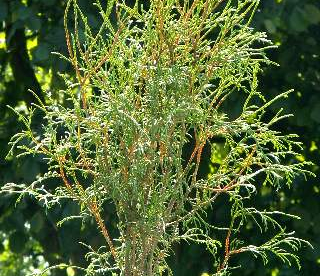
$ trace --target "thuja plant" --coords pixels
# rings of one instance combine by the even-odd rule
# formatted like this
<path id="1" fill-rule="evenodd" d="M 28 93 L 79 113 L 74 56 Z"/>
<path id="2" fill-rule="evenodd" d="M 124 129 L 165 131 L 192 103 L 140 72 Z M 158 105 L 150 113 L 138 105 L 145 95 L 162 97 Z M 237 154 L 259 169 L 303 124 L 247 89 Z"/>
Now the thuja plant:
<path id="1" fill-rule="evenodd" d="M 75 71 L 75 78 L 63 75 L 66 89 L 60 92 L 63 103 L 50 98 L 45 102 L 35 103 L 28 116 L 17 113 L 26 129 L 12 138 L 12 151 L 17 148 L 18 156 L 41 155 L 48 161 L 48 172 L 30 185 L 7 184 L 1 191 L 31 195 L 49 208 L 65 199 L 76 202 L 81 206 L 79 216 L 86 223 L 91 216 L 106 241 L 98 250 L 88 246 L 88 266 L 82 269 L 89 275 L 112 275 L 131 276 L 172 275 L 166 259 L 173 253 L 172 246 L 182 241 L 203 245 L 212 256 L 214 276 L 231 275 L 230 261 L 234 255 L 250 252 L 267 264 L 270 255 L 274 255 L 287 264 L 300 263 L 295 251 L 308 242 L 296 237 L 281 224 L 281 216 L 292 218 L 295 216 L 277 211 L 259 210 L 252 206 L 252 199 L 263 184 L 278 190 L 283 185 L 290 185 L 295 175 L 308 173 L 304 168 L 305 163 L 297 163 L 294 158 L 301 145 L 292 134 L 286 135 L 274 130 L 274 124 L 286 117 L 281 110 L 273 117 L 267 114 L 267 108 L 276 101 L 287 96 L 290 90 L 268 101 L 259 91 L 257 78 L 263 64 L 271 63 L 264 52 L 272 46 L 265 33 L 252 30 L 250 23 L 259 3 L 252 0 L 231 1 L 215 0 L 153 0 L 149 2 L 137 0 L 133 6 L 123 1 L 108 0 L 103 6 L 98 0 L 94 2 L 103 23 L 95 33 L 75 0 L 68 0 L 64 18 L 68 57 L 59 55 L 72 65 Z M 218 167 L 206 177 L 199 177 L 199 168 L 204 147 L 210 145 L 217 137 L 224 142 L 225 153 Z M 207 211 L 215 212 L 215 202 L 223 195 L 228 197 L 229 221 L 227 225 L 211 225 L 206 219 Z M 265 238 L 265 242 L 255 245 L 238 239 L 248 223 L 256 223 L 258 234 Z M 109 236 L 108 221 L 104 221 L 106 203 L 115 205 L 119 237 Z M 40 132 L 32 129 L 33 115 L 37 109 L 41 111 L 45 122 Z M 49 178 L 59 178 L 62 185 L 52 191 L 42 183 Z M 240 99 L 237 103 L 238 114 L 234 117 L 234 107 L 226 104 L 235 95 Z M 184 153 L 188 145 L 193 147 L 189 154 Z M 220 240 L 214 239 L 219 235 L 225 237 Z M 65 217 L 61 223 L 74 217 Z"/>

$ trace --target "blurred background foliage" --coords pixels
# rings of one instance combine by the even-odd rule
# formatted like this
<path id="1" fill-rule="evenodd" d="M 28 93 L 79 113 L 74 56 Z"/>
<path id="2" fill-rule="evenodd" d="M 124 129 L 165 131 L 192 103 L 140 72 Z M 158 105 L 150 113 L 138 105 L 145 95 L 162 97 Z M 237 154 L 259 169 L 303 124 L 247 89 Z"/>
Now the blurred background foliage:
<path id="1" fill-rule="evenodd" d="M 72 67 L 50 52 L 60 52 L 66 55 L 66 46 L 63 27 L 63 14 L 66 0 L 0 0 L 0 185 L 8 182 L 29 183 L 46 170 L 46 165 L 40 157 L 26 157 L 21 159 L 5 158 L 9 149 L 8 144 L 10 137 L 21 129 L 21 123 L 6 106 L 9 105 L 22 112 L 26 112 L 31 103 L 36 101 L 34 95 L 27 91 L 31 88 L 42 101 L 49 97 L 62 101 L 58 91 L 64 86 L 57 72 L 66 73 L 73 77 Z M 285 101 L 273 106 L 269 113 L 276 113 L 281 106 L 289 113 L 294 113 L 295 117 L 290 118 L 277 125 L 280 131 L 298 133 L 304 145 L 304 151 L 295 158 L 314 161 L 312 171 L 319 176 L 320 142 L 320 0 L 264 0 L 261 4 L 252 26 L 267 33 L 279 48 L 269 52 L 270 58 L 281 66 L 266 67 L 260 78 L 260 88 L 269 99 L 293 87 L 296 91 Z M 81 274 L 68 265 L 85 265 L 84 256 L 87 250 L 77 242 L 82 241 L 94 246 L 104 243 L 93 223 L 69 222 L 58 228 L 57 223 L 63 215 L 77 214 L 78 210 L 74 204 L 61 202 L 61 207 L 46 210 L 31 198 L 24 198 L 16 204 L 17 196 L 4 194 L 0 198 L 0 274 L 6 276 L 18 276 L 37 271 L 51 265 L 63 263 L 67 265 L 46 274 L 57 276 L 64 275 L 73 276 Z M 288 228 L 296 230 L 298 236 L 311 241 L 315 249 L 300 253 L 303 266 L 301 271 L 272 261 L 264 267 L 261 261 L 247 255 L 237 257 L 234 261 L 235 265 L 241 265 L 239 275 L 272 276 L 317 275 L 320 268 L 320 185 L 318 176 L 312 179 L 296 179 L 291 190 L 273 191 L 266 186 L 261 189 L 256 199 L 256 205 L 260 208 L 274 208 L 301 216 L 301 220 L 286 222 Z M 208 259 L 205 249 L 179 244 L 174 248 L 175 256 L 169 260 L 176 276 L 209 275 L 212 261 Z M 211 153 L 209 146 L 205 153 L 202 164 L 202 174 L 208 174 L 225 150 L 216 142 Z M 99 19 L 91 1 L 79 0 L 80 4 L 87 15 L 90 25 L 94 28 L 99 27 Z M 207 215 L 210 220 L 219 221 L 222 226 L 227 219 L 222 205 Z M 248 226 L 244 238 L 257 242 L 262 239 Z M 111 228 L 115 222 L 113 210 L 109 208 L 105 218 Z M 233 99 L 233 109 L 237 109 L 237 99 Z M 54 188 L 59 183 L 47 183 Z M 36 124 L 41 125 L 41 118 Z"/>

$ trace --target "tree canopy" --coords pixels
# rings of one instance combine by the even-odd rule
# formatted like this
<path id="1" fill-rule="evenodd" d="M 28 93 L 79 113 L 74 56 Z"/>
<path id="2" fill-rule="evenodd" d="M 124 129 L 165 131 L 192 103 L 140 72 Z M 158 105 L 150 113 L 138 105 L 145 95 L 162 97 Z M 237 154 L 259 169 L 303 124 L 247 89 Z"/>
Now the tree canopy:
<path id="1" fill-rule="evenodd" d="M 59 91 L 64 85 L 59 73 L 68 74 L 71 78 L 75 77 L 71 65 L 50 53 L 57 52 L 67 55 L 67 48 L 63 22 L 63 17 L 66 1 L 50 0 L 0 0 L 0 177 L 0 185 L 10 182 L 21 183 L 29 183 L 46 170 L 48 166 L 41 157 L 28 156 L 21 159 L 6 156 L 10 149 L 8 143 L 11 137 L 22 129 L 22 122 L 8 109 L 7 104 L 22 113 L 38 98 L 45 102 L 49 96 L 59 101 L 62 95 Z M 296 115 L 278 124 L 277 129 L 281 131 L 298 133 L 304 145 L 303 153 L 295 157 L 298 161 L 310 160 L 314 162 L 312 171 L 317 174 L 319 170 L 320 98 L 319 94 L 320 70 L 319 56 L 320 42 L 320 3 L 312 0 L 274 0 L 262 1 L 252 24 L 255 28 L 267 32 L 269 37 L 279 47 L 268 52 L 269 58 L 280 65 L 266 68 L 261 74 L 260 88 L 270 99 L 291 88 L 296 89 L 281 105 L 288 112 Z M 34 199 L 26 197 L 16 204 L 17 197 L 12 195 L 0 195 L 0 233 L 3 241 L 0 245 L 0 269 L 3 276 L 22 275 L 50 264 L 67 263 L 66 267 L 53 271 L 51 275 L 67 275 L 72 276 L 75 272 L 70 265 L 83 263 L 86 250 L 78 241 L 87 241 L 93 245 L 101 244 L 103 238 L 99 234 L 93 223 L 85 226 L 76 221 L 66 223 L 57 229 L 56 222 L 64 215 L 77 214 L 78 208 L 73 202 L 63 202 L 62 208 L 53 208 L 46 212 Z M 315 250 L 307 250 L 301 254 L 302 268 L 300 272 L 293 268 L 273 262 L 265 266 L 247 255 L 236 262 L 242 264 L 241 275 L 255 275 L 258 269 L 260 275 L 282 276 L 289 275 L 309 275 L 318 271 L 320 263 L 319 215 L 320 211 L 319 192 L 320 194 L 319 177 L 311 179 L 298 178 L 294 181 L 291 190 L 276 192 L 264 186 L 259 192 L 257 203 L 261 208 L 277 208 L 285 212 L 294 213 L 302 218 L 297 221 L 285 220 L 289 228 L 295 229 L 298 236 L 310 241 Z M 209 271 L 210 265 L 206 252 L 196 246 L 186 247 L 183 243 L 174 248 L 175 258 L 169 261 L 177 275 L 200 275 Z M 221 141 L 216 141 L 213 152 L 208 148 L 204 148 L 204 154 L 200 169 L 201 174 L 208 175 L 220 161 L 212 156 L 224 155 Z M 101 23 L 94 6 L 88 1 L 78 1 L 82 9 L 88 16 L 88 24 L 97 31 Z M 218 208 L 214 214 L 209 214 L 209 218 L 223 220 L 225 215 L 223 208 Z M 250 225 L 245 239 L 259 241 L 259 236 L 251 236 Z M 279 111 L 279 106 L 275 105 L 270 107 L 270 118 Z M 105 215 L 107 220 L 114 221 L 114 209 Z M 230 103 L 236 113 L 238 100 L 235 96 Z M 34 125 L 35 129 L 43 123 L 40 118 Z M 80 40 L 84 30 L 79 29 Z M 58 184 L 53 182 L 48 184 L 54 187 Z M 34 93 L 27 92 L 30 88 Z"/>

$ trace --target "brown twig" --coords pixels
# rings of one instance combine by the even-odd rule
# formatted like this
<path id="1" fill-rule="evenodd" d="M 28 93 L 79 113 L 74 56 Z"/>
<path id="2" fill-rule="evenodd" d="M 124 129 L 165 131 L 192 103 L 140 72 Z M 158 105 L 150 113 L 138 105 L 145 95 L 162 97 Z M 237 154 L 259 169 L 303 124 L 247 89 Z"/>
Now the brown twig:
<path id="1" fill-rule="evenodd" d="M 112 255 L 115 260 L 117 259 L 117 254 L 109 234 L 105 226 L 104 221 L 101 217 L 101 216 L 96 203 L 95 201 L 94 201 L 89 204 L 89 208 L 95 219 L 109 247 Z"/>
<path id="2" fill-rule="evenodd" d="M 94 200 L 88 203 L 84 202 L 94 217 L 108 245 L 112 255 L 115 260 L 117 259 L 117 255 L 111 239 L 103 220 L 101 217 L 96 201 Z M 67 178 L 63 168 L 63 163 L 65 159 L 64 157 L 60 157 L 58 160 L 59 165 L 60 175 L 64 183 L 64 184 L 70 193 L 79 200 L 83 202 L 83 201 L 80 196 L 76 194 L 72 188 L 72 183 L 71 185 Z M 81 184 L 77 181 L 77 185 L 84 193 L 84 190 Z"/>

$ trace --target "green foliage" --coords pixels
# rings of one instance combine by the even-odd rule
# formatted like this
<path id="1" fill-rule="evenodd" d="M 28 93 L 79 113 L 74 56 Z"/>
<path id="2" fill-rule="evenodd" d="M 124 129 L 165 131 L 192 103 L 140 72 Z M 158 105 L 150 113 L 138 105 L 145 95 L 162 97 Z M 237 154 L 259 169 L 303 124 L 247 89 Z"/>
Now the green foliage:
<path id="1" fill-rule="evenodd" d="M 42 255 L 41 248 L 37 242 L 31 239 L 27 238 L 26 233 L 17 232 L 13 232 L 9 237 L 4 233 L 0 232 L 2 242 L 3 241 L 0 245 L 0 265 L 1 275 L 6 276 L 18 276 L 27 275 L 37 271 L 39 272 L 49 265 L 45 261 Z M 33 251 L 33 254 L 29 254 L 28 256 L 23 256 L 20 251 L 24 251 L 24 255 L 28 251 Z M 51 274 L 45 273 L 44 276 L 48 276 Z"/>
<path id="2" fill-rule="evenodd" d="M 271 58 L 279 64 L 279 68 L 265 68 L 261 80 L 261 89 L 269 93 L 273 97 L 283 90 L 294 88 L 295 91 L 282 105 L 286 112 L 296 115 L 277 125 L 277 129 L 294 131 L 299 134 L 301 140 L 305 146 L 303 152 L 297 157 L 301 160 L 312 160 L 315 164 L 311 169 L 318 176 L 305 182 L 301 178 L 295 181 L 291 190 L 276 194 L 269 191 L 259 203 L 264 208 L 270 201 L 275 208 L 279 208 L 283 211 L 292 212 L 300 216 L 302 220 L 296 221 L 291 225 L 296 230 L 296 234 L 310 240 L 315 248 L 315 251 L 305 252 L 301 255 L 304 265 L 299 275 L 305 275 L 316 274 L 319 269 L 320 252 L 316 249 L 320 246 L 318 222 L 318 214 L 320 210 L 319 192 L 319 166 L 320 162 L 319 147 L 319 138 L 320 130 L 318 121 L 320 97 L 319 90 L 320 75 L 319 50 L 320 40 L 318 12 L 320 8 L 320 2 L 311 0 L 298 1 L 292 0 L 288 1 L 262 1 L 260 14 L 255 17 L 254 25 L 260 29 L 265 29 L 264 20 L 271 20 L 276 27 L 275 31 L 268 36 L 279 45 L 278 49 L 272 53 Z M 295 275 L 295 271 L 278 267 L 279 271 L 278 275 Z M 275 105 L 271 107 L 273 113 L 277 112 L 279 106 Z M 241 273 L 245 275 L 252 275 L 254 270 Z M 303 23 L 298 29 L 294 26 L 298 24 Z M 297 22 L 293 23 L 295 18 Z"/>
<path id="3" fill-rule="evenodd" d="M 103 23 L 98 31 L 91 30 L 89 20 L 74 0 L 68 2 L 64 19 L 69 57 L 60 56 L 71 64 L 75 71 L 76 80 L 64 74 L 66 89 L 59 92 L 64 105 L 49 97 L 47 105 L 34 93 L 40 104 L 28 109 L 27 115 L 15 111 L 26 129 L 12 137 L 9 159 L 14 148 L 19 148 L 18 157 L 41 155 L 48 164 L 48 172 L 30 185 L 7 184 L 2 188 L 4 192 L 30 194 L 50 209 L 68 199 L 79 204 L 79 213 L 62 218 L 61 224 L 80 217 L 85 225 L 89 217 L 93 218 L 104 237 L 107 247 L 102 246 L 97 250 L 88 245 L 88 267 L 84 269 L 87 275 L 110 271 L 122 275 L 163 275 L 164 271 L 172 273 L 166 261 L 172 246 L 181 241 L 204 245 L 213 258 L 214 275 L 229 275 L 231 257 L 248 251 L 268 262 L 270 252 L 290 265 L 292 261 L 299 263 L 295 251 L 307 242 L 286 232 L 277 216 L 290 216 L 278 211 L 260 211 L 250 206 L 258 188 L 265 184 L 278 191 L 284 183 L 290 186 L 295 175 L 308 173 L 303 167 L 307 162 L 297 162 L 294 158 L 301 146 L 294 135 L 284 135 L 272 126 L 288 116 L 278 112 L 272 117 L 267 116 L 267 108 L 279 99 L 287 96 L 290 91 L 277 96 L 268 102 L 258 90 L 257 76 L 263 64 L 271 64 L 264 51 L 273 47 L 267 39 L 265 33 L 253 31 L 249 26 L 259 1 L 228 1 L 224 5 L 219 1 L 195 1 L 191 3 L 175 1 L 151 1 L 150 7 L 145 7 L 138 2 L 132 6 L 112 1 L 104 8 L 96 2 Z M 203 149 L 216 138 L 221 138 L 226 151 L 219 159 L 219 165 L 207 178 L 199 177 L 199 170 Z M 206 222 L 206 214 L 224 194 L 229 221 L 224 220 L 222 226 Z M 259 232 L 270 235 L 259 245 L 252 245 L 238 238 L 251 222 Z M 114 206 L 117 216 L 117 230 L 111 237 L 102 217 L 107 204 Z M 36 112 L 43 112 L 45 123 L 40 131 L 32 126 Z M 61 178 L 61 185 L 53 190 L 42 184 L 53 178 Z M 194 149 L 187 158 L 183 158 L 184 149 L 193 136 L 195 142 Z M 227 107 L 234 94 L 240 97 L 237 112 Z M 48 58 L 43 45 L 33 53 L 38 60 Z M 73 32 L 68 27 L 68 10 L 73 10 L 74 21 Z M 34 217 L 34 225 L 42 227 L 38 217 Z M 221 239 L 212 238 L 219 234 Z"/>

